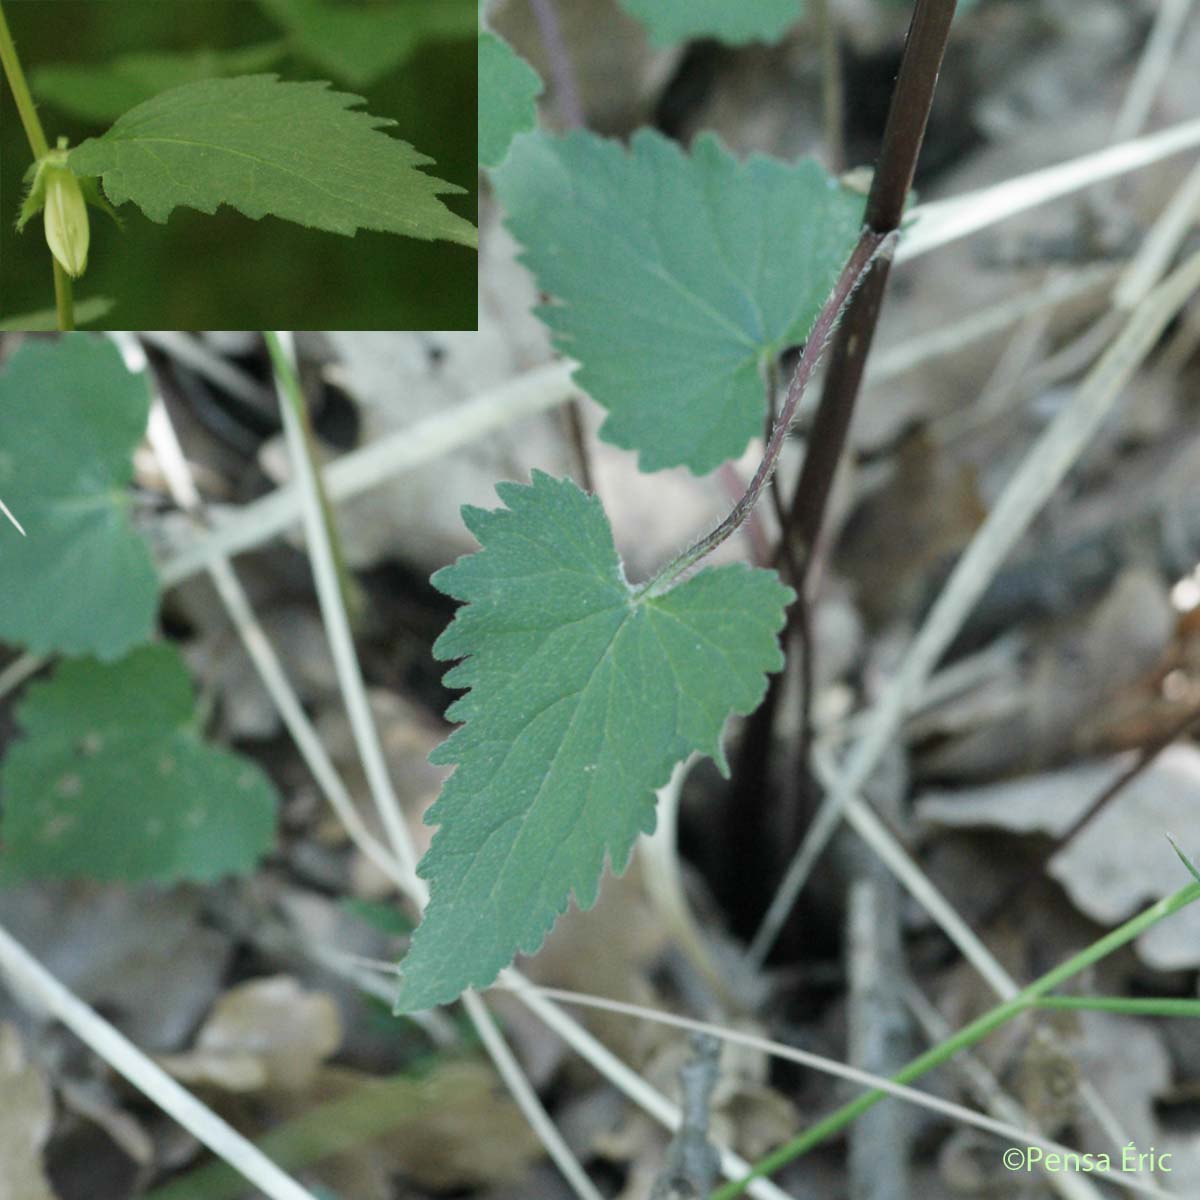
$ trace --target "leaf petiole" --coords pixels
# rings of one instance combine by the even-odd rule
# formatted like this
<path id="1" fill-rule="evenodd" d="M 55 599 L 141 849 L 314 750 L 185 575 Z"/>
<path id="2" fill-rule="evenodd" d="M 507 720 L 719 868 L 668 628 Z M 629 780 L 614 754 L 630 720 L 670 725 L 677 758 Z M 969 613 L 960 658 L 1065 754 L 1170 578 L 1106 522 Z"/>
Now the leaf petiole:
<path id="1" fill-rule="evenodd" d="M 811 329 L 779 413 L 773 424 L 763 457 L 750 483 L 731 511 L 716 528 L 681 553 L 635 592 L 635 598 L 657 595 L 669 589 L 679 576 L 714 550 L 737 530 L 748 517 L 773 476 L 785 440 L 806 387 L 842 315 L 856 291 L 877 261 L 889 259 L 896 241 L 896 232 L 881 233 L 865 228 Z"/>

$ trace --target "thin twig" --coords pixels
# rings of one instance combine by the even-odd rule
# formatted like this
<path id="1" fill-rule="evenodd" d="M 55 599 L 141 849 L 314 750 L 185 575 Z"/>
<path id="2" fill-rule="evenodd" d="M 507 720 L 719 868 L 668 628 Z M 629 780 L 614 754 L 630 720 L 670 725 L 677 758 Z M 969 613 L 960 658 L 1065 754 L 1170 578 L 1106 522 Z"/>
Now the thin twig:
<path id="1" fill-rule="evenodd" d="M 335 573 L 343 607 L 352 628 L 359 623 L 364 604 L 361 589 L 350 570 L 323 475 L 318 444 L 300 382 L 296 358 L 284 354 L 277 335 L 267 334 L 268 350 L 288 409 L 294 417 L 305 459 L 310 469 L 307 475 L 316 497 Z"/>
<path id="2" fill-rule="evenodd" d="M 977 190 L 915 207 L 894 260 L 897 266 L 1016 215 L 1101 182 L 1137 170 L 1200 145 L 1200 119 L 1193 119 L 1145 136 L 1117 144 Z"/>
<path id="3" fill-rule="evenodd" d="M 273 1200 L 315 1200 L 315 1196 L 275 1165 L 267 1156 L 192 1095 L 135 1046 L 123 1034 L 60 983 L 5 930 L 0 927 L 0 971 L 16 997 L 50 1014 L 77 1035 L 89 1048 L 191 1134 Z"/>
<path id="4" fill-rule="evenodd" d="M 995 1077 L 979 1058 L 968 1049 L 955 1056 L 954 1065 L 965 1077 L 980 1101 L 999 1119 L 1037 1130 L 1037 1124 L 1029 1114 L 1003 1090 Z M 905 998 L 911 1011 L 931 1043 L 941 1043 L 953 1034 L 953 1029 L 916 985 L 910 981 L 905 988 Z M 1047 1185 L 1056 1189 L 1065 1200 L 1100 1200 L 1098 1191 L 1083 1175 L 1075 1172 L 1045 1170 L 1043 1162 L 1041 1171 Z M 1130 1172 L 1121 1172 L 1122 1177 L 1129 1178 Z"/>
<path id="5" fill-rule="evenodd" d="M 573 61 L 564 39 L 554 0 L 530 0 L 543 45 L 546 51 L 551 75 L 554 81 L 554 98 L 563 125 L 568 129 L 581 128 L 585 123 L 584 112 Z"/>
<path id="6" fill-rule="evenodd" d="M 581 403 L 578 398 L 572 397 L 567 401 L 562 414 L 566 425 L 568 438 L 579 473 L 579 483 L 586 492 L 595 494 L 595 477 L 587 441 L 587 434 Z"/>
<path id="7" fill-rule="evenodd" d="M 730 1044 L 744 1046 L 854 1084 L 871 1088 L 1003 1138 L 1011 1144 L 1040 1146 L 1056 1153 L 1077 1153 L 1062 1145 L 1044 1138 L 1033 1128 L 1008 1121 L 991 1118 L 956 1103 L 853 1067 L 836 1060 L 753 1034 L 618 1000 L 562 989 L 528 984 L 525 992 L 518 988 L 511 989 L 518 995 L 533 994 L 564 1003 L 625 1015 L 676 1028 L 709 1034 Z M 1114 1171 L 1110 1177 L 1112 1182 L 1126 1186 L 1132 1191 L 1161 1196 L 1170 1195 L 1145 1184 L 1129 1173 Z M 378 993 L 391 995 L 390 988 L 384 984 Z M 495 984 L 493 990 L 505 985 Z"/>
<path id="8" fill-rule="evenodd" d="M 26 532 L 21 524 L 1 499 L 0 501 L 0 513 L 9 520 L 22 536 L 27 536 Z"/>
<path id="9" fill-rule="evenodd" d="M 138 336 L 140 340 L 151 345 L 212 382 L 260 414 L 274 416 L 274 400 L 270 390 L 243 370 L 233 365 L 224 355 L 216 353 L 195 336 L 173 331 L 139 331 Z"/>
<path id="10" fill-rule="evenodd" d="M 691 1056 L 679 1071 L 682 1106 L 682 1121 L 672 1140 L 664 1167 L 655 1181 L 649 1200 L 696 1200 L 707 1195 L 715 1182 L 719 1167 L 719 1156 L 708 1137 L 712 1094 L 718 1080 L 721 1042 L 712 1034 L 692 1032 L 690 1042 Z"/>
<path id="11" fill-rule="evenodd" d="M 1169 66 L 1194 0 L 1159 0 L 1155 22 L 1147 39 L 1135 73 L 1126 92 L 1112 131 L 1112 140 L 1117 141 L 1131 137 L 1144 127 Z"/>

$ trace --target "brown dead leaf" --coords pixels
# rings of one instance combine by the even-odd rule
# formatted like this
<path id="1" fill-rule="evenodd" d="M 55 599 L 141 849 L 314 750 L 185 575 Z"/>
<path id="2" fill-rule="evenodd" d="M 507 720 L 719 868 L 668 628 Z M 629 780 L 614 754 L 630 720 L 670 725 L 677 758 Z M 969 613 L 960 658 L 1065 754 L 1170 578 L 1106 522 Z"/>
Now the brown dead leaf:
<path id="1" fill-rule="evenodd" d="M 1111 926 L 1131 916 L 1147 903 L 1169 894 L 1187 881 L 1165 836 L 1169 832 L 1176 836 L 1185 850 L 1200 847 L 1200 750 L 1188 743 L 1170 746 L 1049 863 L 1049 873 L 1064 886 L 1077 907 L 1096 921 Z M 1054 835 L 1064 832 L 1100 792 L 1130 764 L 1130 755 L 1104 761 L 1080 764 L 1067 769 L 954 792 L 926 792 L 917 803 L 917 814 L 924 820 L 944 826 L 1001 828 L 1020 833 L 1038 832 Z M 1191 967 L 1200 963 L 1200 916 L 1193 905 L 1148 930 L 1135 942 L 1138 953 L 1147 964 L 1164 969 Z"/>
<path id="2" fill-rule="evenodd" d="M 1082 616 L 1071 612 L 1042 631 L 1032 664 L 1025 675 L 1020 707 L 990 724 L 977 728 L 920 756 L 921 771 L 940 777 L 977 778 L 1034 770 L 1112 748 L 1114 731 L 1128 721 L 1128 704 L 1142 704 L 1168 655 L 1177 622 L 1164 581 L 1157 573 L 1138 566 L 1123 571 L 1100 601 Z"/>
<path id="3" fill-rule="evenodd" d="M 603 878 L 599 899 L 593 908 L 583 913 L 573 903 L 549 935 L 542 950 L 524 966 L 535 983 L 599 995 L 627 1002 L 654 1005 L 658 997 L 649 981 L 649 970 L 665 948 L 667 938 L 654 909 L 647 903 L 640 881 L 640 860 L 636 859 L 627 872 L 618 878 L 610 873 Z M 661 1039 L 662 1028 L 615 1014 L 588 1009 L 580 1017 L 617 1055 L 640 1062 Z"/>
<path id="4" fill-rule="evenodd" d="M 243 983 L 223 994 L 200 1030 L 192 1052 L 162 1058 L 163 1066 L 184 1082 L 208 1084 L 230 1092 L 258 1091 L 269 1088 L 295 1091 L 307 1088 L 319 1066 L 338 1048 L 343 1037 L 340 1016 L 334 999 L 322 993 L 304 991 L 295 979 L 287 976 L 276 976 Z"/>
<path id="5" fill-rule="evenodd" d="M 924 431 L 907 435 L 897 456 L 893 475 L 859 503 L 842 530 L 835 554 L 837 569 L 855 582 L 857 604 L 868 620 L 877 625 L 910 611 L 916 604 L 932 568 L 964 546 L 986 514 L 976 489 L 972 472 L 959 465 Z"/>
<path id="6" fill-rule="evenodd" d="M 37 1067 L 27 1062 L 16 1026 L 4 1022 L 0 1027 L 0 1172 L 0 1200 L 56 1200 L 43 1166 L 42 1149 L 50 1135 L 53 1118 L 52 1094 L 48 1081 Z"/>
<path id="7" fill-rule="evenodd" d="M 440 1061 L 424 1076 L 379 1078 L 338 1067 L 320 1068 L 309 1095 L 279 1098 L 280 1113 L 313 1113 L 312 1098 L 320 1098 L 320 1132 L 313 1135 L 331 1144 L 341 1137 L 346 1151 L 323 1159 L 314 1174 L 340 1195 L 383 1200 L 396 1194 L 392 1179 L 398 1175 L 418 1188 L 441 1192 L 511 1182 L 543 1154 L 540 1142 L 487 1063 L 476 1061 Z"/>

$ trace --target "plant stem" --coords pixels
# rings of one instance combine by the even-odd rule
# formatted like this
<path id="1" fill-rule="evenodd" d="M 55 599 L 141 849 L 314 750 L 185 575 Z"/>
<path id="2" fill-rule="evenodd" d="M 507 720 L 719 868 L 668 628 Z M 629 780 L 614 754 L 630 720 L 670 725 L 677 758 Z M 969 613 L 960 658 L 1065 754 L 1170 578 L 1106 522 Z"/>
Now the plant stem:
<path id="1" fill-rule="evenodd" d="M 748 487 L 729 514 L 714 530 L 685 550 L 638 590 L 637 596 L 657 594 L 666 589 L 683 572 L 710 553 L 736 531 L 749 515 L 771 478 L 801 397 L 843 311 L 876 260 L 890 255 L 894 238 L 865 227 L 858 242 L 812 327 L 789 387 L 779 415 L 775 421 L 762 459 Z"/>
<path id="2" fill-rule="evenodd" d="M 1131 941 L 1147 929 L 1200 898 L 1200 883 L 1192 882 L 1161 900 L 1041 977 L 1008 1000 L 991 1009 L 947 1039 L 914 1059 L 891 1078 L 895 1083 L 908 1084 L 980 1040 L 1008 1021 L 1037 1004 L 1047 993 Z M 888 1094 L 873 1088 L 850 1101 L 759 1162 L 748 1176 L 713 1191 L 709 1200 L 731 1200 L 740 1195 L 752 1180 L 769 1174 L 827 1140 Z"/>
<path id="3" fill-rule="evenodd" d="M 553 0 L 530 0 L 531 5 L 548 60 L 551 74 L 554 81 L 554 100 L 561 120 L 568 129 L 581 128 L 585 123 L 585 116 L 573 62 L 566 44 Z"/>
<path id="4" fill-rule="evenodd" d="M 71 331 L 75 329 L 73 302 L 72 281 L 57 259 L 52 257 L 53 274 L 58 327 L 60 331 Z"/>
<path id="5" fill-rule="evenodd" d="M 790 647 L 798 631 L 804 635 L 803 709 L 807 728 L 815 666 L 807 610 L 809 577 L 832 486 L 843 451 L 890 270 L 891 255 L 880 255 L 850 300 L 836 334 L 822 392 L 795 491 L 782 527 L 775 565 L 787 565 L 797 598 L 789 608 L 783 643 Z M 864 215 L 867 232 L 889 236 L 898 228 L 924 134 L 937 77 L 955 7 L 955 0 L 917 0 L 888 114 L 880 154 Z M 775 710 L 765 706 L 755 718 L 762 728 L 753 745 L 761 754 L 770 752 Z M 805 733 L 787 775 L 798 779 L 807 768 L 809 737 Z M 751 778 L 764 778 L 766 767 L 759 763 L 751 768 Z M 817 12 L 819 19 L 829 22 L 833 14 Z M 797 554 L 797 541 L 803 546 L 803 555 Z"/>
<path id="6" fill-rule="evenodd" d="M 312 465 L 323 521 L 328 533 L 342 600 L 354 626 L 363 609 L 362 595 L 347 566 L 343 548 L 323 478 L 317 446 L 299 380 L 290 359 L 275 331 L 263 331 L 262 335 L 266 342 L 284 400 L 294 410 L 303 436 L 305 451 Z"/>
<path id="7" fill-rule="evenodd" d="M 836 339 L 784 537 L 800 532 L 809 560 L 818 535 L 858 395 L 889 272 L 891 258 L 882 258 L 853 298 Z M 955 8 L 955 0 L 917 0 L 888 114 L 882 145 L 865 210 L 866 228 L 878 234 L 892 233 L 899 227 L 925 131 L 939 71 Z"/>
<path id="8" fill-rule="evenodd" d="M 831 173 L 840 173 L 844 168 L 844 139 L 843 80 L 836 18 L 834 8 L 835 0 L 814 0 L 813 9 L 821 53 L 822 110 L 826 164 Z"/>
<path id="9" fill-rule="evenodd" d="M 1037 1001 L 1037 1007 L 1054 1010 L 1076 1010 L 1113 1012 L 1128 1015 L 1179 1017 L 1200 1017 L 1200 999 L 1184 998 L 1061 996 L 1043 997 Z"/>
<path id="10" fill-rule="evenodd" d="M 13 94 L 21 121 L 34 158 L 39 160 L 49 152 L 49 145 L 34 104 L 5 16 L 2 2 L 0 2 L 0 62 Z M 75 330 L 71 280 L 57 260 L 52 258 L 58 328 L 62 331 Z"/>
<path id="11" fill-rule="evenodd" d="M 48 143 L 39 119 L 5 18 L 2 1 L 0 4 L 0 61 L 11 88 L 25 133 L 35 159 L 44 157 L 49 151 Z"/>

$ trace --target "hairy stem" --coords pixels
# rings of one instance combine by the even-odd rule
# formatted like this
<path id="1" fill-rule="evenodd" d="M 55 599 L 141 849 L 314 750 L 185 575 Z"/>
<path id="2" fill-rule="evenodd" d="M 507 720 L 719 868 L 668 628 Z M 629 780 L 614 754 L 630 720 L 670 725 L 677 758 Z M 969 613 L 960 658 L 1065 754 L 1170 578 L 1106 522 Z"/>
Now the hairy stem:
<path id="1" fill-rule="evenodd" d="M 49 151 L 48 143 L 29 90 L 5 16 L 2 3 L 0 3 L 0 62 L 9 83 L 26 136 L 35 159 L 44 157 Z"/>
<path id="2" fill-rule="evenodd" d="M 914 1059 L 892 1077 L 893 1082 L 907 1084 L 948 1060 L 960 1051 L 976 1043 L 999 1027 L 1037 1004 L 1050 991 L 1111 954 L 1157 923 L 1200 898 L 1200 882 L 1192 882 L 1139 914 L 967 1025 L 950 1037 Z M 711 1193 L 710 1200 L 735 1200 L 752 1180 L 769 1174 L 811 1150 L 839 1132 L 858 1116 L 872 1107 L 888 1094 L 880 1089 L 872 1089 L 850 1101 L 756 1164 L 754 1170 L 743 1179 L 726 1185 Z"/>
<path id="3" fill-rule="evenodd" d="M 713 551 L 736 531 L 748 517 L 770 480 L 803 393 L 843 311 L 877 259 L 889 256 L 893 243 L 892 236 L 864 228 L 859 240 L 811 329 L 779 414 L 775 421 L 762 459 L 750 483 L 731 511 L 717 527 L 670 562 L 639 590 L 639 595 L 662 593 L 682 573 Z"/>

